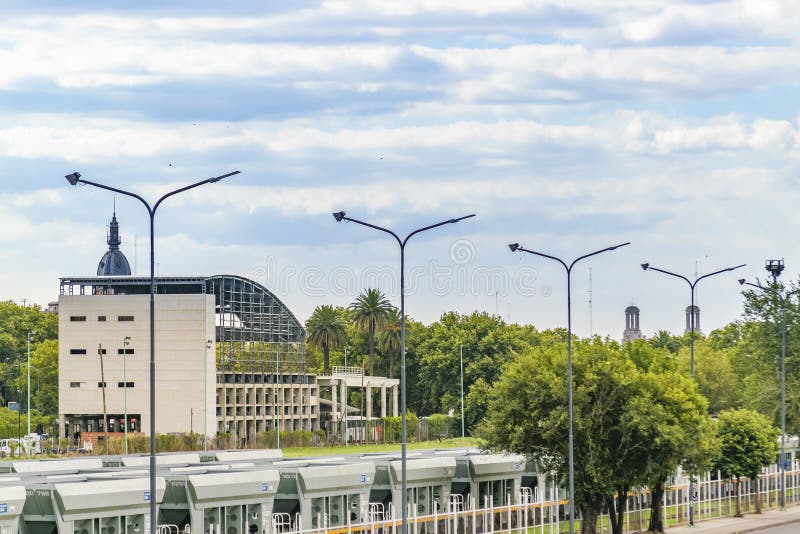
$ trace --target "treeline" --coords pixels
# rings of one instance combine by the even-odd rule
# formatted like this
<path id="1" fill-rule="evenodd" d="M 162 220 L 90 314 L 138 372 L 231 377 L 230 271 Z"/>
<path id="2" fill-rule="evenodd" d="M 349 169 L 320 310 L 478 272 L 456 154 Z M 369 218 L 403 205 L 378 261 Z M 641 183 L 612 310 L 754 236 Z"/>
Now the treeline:
<path id="1" fill-rule="evenodd" d="M 566 352 L 566 329 L 539 330 L 530 325 L 507 324 L 501 318 L 480 311 L 465 315 L 449 311 L 429 326 L 407 317 L 406 330 L 408 408 L 421 416 L 452 411 L 460 416 L 460 356 L 463 351 L 466 428 L 471 431 L 484 416 L 491 388 L 506 367 L 518 358 L 540 348 L 554 346 Z M 780 420 L 780 344 L 781 310 L 779 298 L 757 291 L 744 291 L 745 300 L 742 319 L 695 339 L 695 380 L 711 414 L 738 408 L 750 409 L 765 415 L 777 426 Z M 378 290 L 371 290 L 373 302 L 380 301 L 385 311 L 375 314 L 371 357 L 369 326 L 365 327 L 362 311 L 355 319 L 355 309 L 363 295 L 349 307 L 318 306 L 307 323 L 307 362 L 312 371 L 325 373 L 323 339 L 327 344 L 329 366 L 343 366 L 347 346 L 347 365 L 374 369 L 374 374 L 399 378 L 399 318 L 396 310 Z M 787 310 L 786 388 L 788 434 L 800 434 L 800 308 L 795 300 L 790 299 Z M 689 376 L 690 335 L 674 335 L 664 329 L 653 333 L 642 343 L 654 351 L 655 357 L 671 360 L 681 374 Z M 583 343 L 601 343 L 613 350 L 622 351 L 621 343 L 613 339 L 596 337 Z M 798 286 L 792 282 L 788 287 L 774 286 L 779 290 L 794 291 Z M 359 394 L 353 391 L 352 404 Z M 325 336 L 314 335 L 325 330 Z"/>

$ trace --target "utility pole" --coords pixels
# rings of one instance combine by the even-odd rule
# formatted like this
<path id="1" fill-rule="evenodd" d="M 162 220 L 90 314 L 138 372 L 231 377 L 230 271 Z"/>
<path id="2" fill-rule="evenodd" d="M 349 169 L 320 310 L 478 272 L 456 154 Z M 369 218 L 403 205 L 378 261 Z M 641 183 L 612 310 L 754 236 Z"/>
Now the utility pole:
<path id="1" fill-rule="evenodd" d="M 107 451 L 108 441 L 108 426 L 106 402 L 106 384 L 104 375 L 103 350 L 102 345 L 98 344 L 98 354 L 100 363 L 102 394 L 103 416 L 104 438 L 104 447 Z"/>

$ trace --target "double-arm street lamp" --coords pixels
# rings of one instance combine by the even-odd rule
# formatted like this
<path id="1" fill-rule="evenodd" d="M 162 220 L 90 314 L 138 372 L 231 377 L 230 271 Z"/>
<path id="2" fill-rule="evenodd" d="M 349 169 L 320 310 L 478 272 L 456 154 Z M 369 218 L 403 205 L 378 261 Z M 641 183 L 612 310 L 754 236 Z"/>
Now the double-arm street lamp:
<path id="1" fill-rule="evenodd" d="M 404 292 L 405 286 L 404 276 L 405 258 L 405 246 L 411 237 L 422 232 L 448 224 L 453 224 L 468 218 L 474 217 L 474 214 L 447 220 L 417 229 L 409 233 L 406 237 L 401 239 L 396 233 L 391 230 L 346 216 L 344 211 L 333 213 L 336 222 L 348 221 L 390 234 L 397 242 L 400 248 L 400 289 L 401 307 L 400 311 L 401 317 L 401 375 L 400 379 L 401 385 L 401 497 L 402 501 L 401 534 L 407 534 L 407 455 L 406 432 L 406 356 L 405 333 L 405 296 Z"/>
<path id="2" fill-rule="evenodd" d="M 206 184 L 215 183 L 223 179 L 240 173 L 240 171 L 235 171 L 223 175 L 203 180 L 183 187 L 164 194 L 152 205 L 139 195 L 122 189 L 82 179 L 80 172 L 74 172 L 65 176 L 68 182 L 73 186 L 81 183 L 117 193 L 137 199 L 143 204 L 149 214 L 150 238 L 150 310 L 149 315 L 150 337 L 150 363 L 149 368 L 150 396 L 150 460 L 149 464 L 150 492 L 149 496 L 150 508 L 150 533 L 157 533 L 156 465 L 155 452 L 156 452 L 155 391 L 156 386 L 155 379 L 156 373 L 155 364 L 155 279 L 154 242 L 154 226 L 156 211 L 163 201 L 170 197 Z"/>
<path id="3" fill-rule="evenodd" d="M 780 506 L 781 510 L 785 510 L 785 473 L 786 469 L 785 462 L 786 413 L 785 392 L 785 365 L 786 343 L 786 325 L 787 303 L 789 297 L 800 292 L 800 289 L 785 293 L 773 288 L 762 286 L 757 283 L 753 283 L 747 282 L 744 278 L 739 280 L 739 284 L 750 286 L 771 294 L 779 298 L 781 302 L 781 407 L 781 480 Z"/>
<path id="4" fill-rule="evenodd" d="M 696 316 L 695 299 L 695 290 L 698 283 L 702 280 L 712 276 L 738 269 L 747 265 L 743 264 L 719 270 L 696 277 L 694 281 L 682 275 L 652 266 L 648 263 L 644 263 L 640 265 L 644 271 L 650 270 L 655 271 L 684 280 L 689 285 L 691 294 L 690 321 L 690 376 L 694 379 L 694 355 L 695 333 L 696 327 L 695 320 Z M 694 478 L 690 476 L 689 505 L 689 525 L 694 527 L 694 501 L 695 485 Z"/>
<path id="5" fill-rule="evenodd" d="M 609 247 L 580 256 L 569 264 L 557 257 L 524 248 L 517 243 L 513 243 L 508 246 L 512 252 L 521 251 L 556 261 L 564 267 L 567 277 L 567 317 L 568 335 L 567 339 L 568 359 L 568 407 L 569 429 L 568 447 L 569 493 L 569 503 L 570 534 L 575 534 L 575 501 L 574 478 L 574 447 L 573 424 L 573 377 L 572 354 L 571 307 L 571 273 L 574 266 L 582 260 L 590 257 L 628 245 L 630 241 L 618 245 Z"/>

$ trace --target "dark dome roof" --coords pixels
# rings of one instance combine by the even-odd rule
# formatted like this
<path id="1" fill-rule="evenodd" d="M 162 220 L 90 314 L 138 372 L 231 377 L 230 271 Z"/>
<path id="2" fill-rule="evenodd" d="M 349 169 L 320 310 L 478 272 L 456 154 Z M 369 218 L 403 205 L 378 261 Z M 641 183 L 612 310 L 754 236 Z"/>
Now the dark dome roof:
<path id="1" fill-rule="evenodd" d="M 633 305 L 628 307 L 625 310 L 626 313 L 630 312 L 631 313 L 638 313 L 640 312 L 639 308 Z"/>
<path id="2" fill-rule="evenodd" d="M 119 226 L 114 212 L 109 228 L 109 234 L 107 238 L 109 249 L 100 260 L 97 270 L 97 276 L 130 276 L 131 272 L 128 260 L 125 256 L 119 249 L 121 242 L 119 235 Z"/>
<path id="3" fill-rule="evenodd" d="M 97 276 L 126 276 L 131 275 L 131 271 L 128 260 L 122 252 L 118 249 L 114 249 L 106 252 L 99 262 L 97 270 Z"/>

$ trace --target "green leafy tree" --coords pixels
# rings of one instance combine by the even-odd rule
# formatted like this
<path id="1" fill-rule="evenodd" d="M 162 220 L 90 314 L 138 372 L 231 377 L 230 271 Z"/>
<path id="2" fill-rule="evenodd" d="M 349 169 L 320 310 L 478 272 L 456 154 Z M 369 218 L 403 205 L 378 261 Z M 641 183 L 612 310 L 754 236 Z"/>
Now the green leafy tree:
<path id="1" fill-rule="evenodd" d="M 668 478 L 681 463 L 688 473 L 705 473 L 710 466 L 718 447 L 712 421 L 707 414 L 707 401 L 698 391 L 697 384 L 681 371 L 676 357 L 665 349 L 655 349 L 642 340 L 624 345 L 623 349 L 640 371 L 640 392 L 631 402 L 631 408 L 626 416 L 628 420 L 626 426 L 632 429 L 631 436 L 634 440 L 649 443 L 648 447 L 637 450 L 642 455 L 632 463 L 643 468 L 640 479 L 651 491 L 651 510 L 648 531 L 664 533 L 662 503 Z"/>
<path id="2" fill-rule="evenodd" d="M 421 383 L 425 385 L 419 404 L 414 406 L 421 414 L 446 413 L 452 408 L 460 413 L 460 350 L 463 346 L 464 384 L 465 396 L 469 397 L 472 386 L 479 380 L 486 384 L 493 384 L 500 375 L 504 366 L 524 351 L 530 349 L 531 345 L 525 337 L 530 331 L 507 325 L 499 317 L 477 312 L 467 315 L 449 312 L 442 315 L 440 319 L 426 328 L 425 336 L 419 346 L 419 375 Z M 472 411 L 479 405 L 467 403 L 465 398 L 465 418 L 468 427 L 472 427 L 483 417 L 483 411 Z"/>
<path id="3" fill-rule="evenodd" d="M 641 342 L 620 346 L 615 342 L 595 338 L 573 343 L 575 466 L 575 502 L 583 517 L 581 533 L 593 534 L 603 505 L 609 510 L 612 533 L 621 534 L 628 492 L 651 481 L 663 481 L 690 451 L 692 441 L 700 439 L 710 426 L 705 402 L 694 383 L 678 371 L 674 358 Z M 534 348 L 511 363 L 492 389 L 486 418 L 477 432 L 489 448 L 524 454 L 538 463 L 544 471 L 553 471 L 564 480 L 568 475 L 568 435 L 566 350 L 563 343 L 552 343 Z"/>
<path id="4" fill-rule="evenodd" d="M 648 341 L 653 347 L 665 349 L 674 354 L 678 352 L 683 345 L 683 341 L 681 337 L 673 336 L 668 330 L 659 330 Z"/>
<path id="5" fill-rule="evenodd" d="M 357 297 L 355 301 L 349 306 L 351 320 L 361 329 L 367 332 L 369 345 L 369 363 L 370 375 L 374 375 L 375 361 L 375 345 L 376 335 L 379 330 L 385 327 L 390 315 L 392 309 L 392 305 L 382 292 L 376 289 L 367 289 Z"/>
<path id="6" fill-rule="evenodd" d="M 740 478 L 745 477 L 755 480 L 763 468 L 773 463 L 777 454 L 779 430 L 773 426 L 768 418 L 752 410 L 740 409 L 721 413 L 717 422 L 717 432 L 720 442 L 720 454 L 714 466 L 728 479 L 736 478 L 736 516 L 741 518 L 740 499 Z M 760 497 L 756 494 L 757 511 L 760 512 Z"/>
<path id="7" fill-rule="evenodd" d="M 307 337 L 307 343 L 323 351 L 323 375 L 330 375 L 330 350 L 343 346 L 346 341 L 346 334 L 345 323 L 339 310 L 330 305 L 322 305 L 316 307 L 311 316 L 306 323 Z"/>

